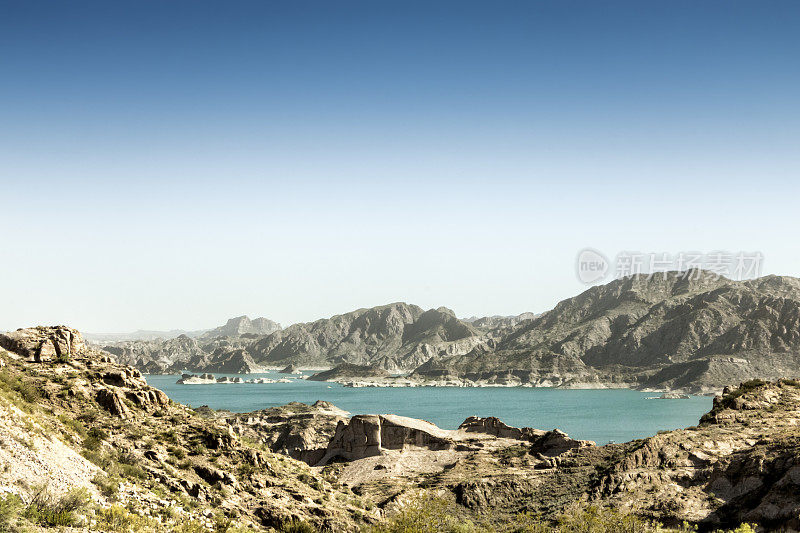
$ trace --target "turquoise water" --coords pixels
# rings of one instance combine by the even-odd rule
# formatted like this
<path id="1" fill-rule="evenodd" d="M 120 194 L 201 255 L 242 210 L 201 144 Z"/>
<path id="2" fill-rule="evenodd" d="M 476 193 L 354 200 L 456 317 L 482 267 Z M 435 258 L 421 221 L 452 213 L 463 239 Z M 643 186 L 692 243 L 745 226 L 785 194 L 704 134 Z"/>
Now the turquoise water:
<path id="1" fill-rule="evenodd" d="M 469 416 L 496 416 L 510 425 L 548 429 L 559 428 L 574 438 L 592 440 L 602 445 L 611 441 L 621 442 L 653 435 L 659 431 L 696 425 L 701 415 L 711 409 L 711 397 L 694 397 L 682 400 L 645 400 L 658 394 L 627 390 L 569 390 L 538 388 L 463 388 L 441 387 L 397 388 L 347 388 L 335 383 L 295 380 L 291 383 L 247 384 L 176 385 L 177 375 L 148 375 L 148 383 L 162 390 L 173 400 L 196 407 L 202 405 L 238 412 L 247 412 L 297 401 L 309 403 L 324 399 L 353 414 L 369 414 L 390 413 L 427 420 L 445 429 L 454 429 Z M 244 379 L 262 377 L 279 378 L 288 376 L 275 373 L 240 375 Z"/>

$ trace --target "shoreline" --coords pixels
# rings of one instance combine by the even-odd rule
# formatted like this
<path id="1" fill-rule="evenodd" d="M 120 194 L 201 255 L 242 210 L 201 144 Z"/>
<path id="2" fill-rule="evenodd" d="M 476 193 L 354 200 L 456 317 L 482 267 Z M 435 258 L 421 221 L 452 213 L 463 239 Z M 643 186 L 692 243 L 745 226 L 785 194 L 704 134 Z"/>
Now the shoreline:
<path id="1" fill-rule="evenodd" d="M 542 380 L 535 383 L 514 381 L 502 382 L 462 380 L 420 380 L 397 376 L 369 379 L 338 378 L 317 382 L 330 384 L 335 383 L 345 388 L 537 388 L 559 390 L 617 390 L 622 389 L 655 394 L 701 396 L 709 397 L 720 394 L 722 389 L 701 389 L 639 388 L 635 383 L 613 382 L 592 382 L 580 381 L 559 383 L 554 380 Z M 210 385 L 291 383 L 308 380 L 308 375 L 288 374 L 281 378 L 267 378 L 253 376 L 264 372 L 253 372 L 248 374 L 213 373 L 193 374 L 144 374 L 145 377 L 154 376 L 174 376 L 179 379 L 175 384 L 188 385 Z M 297 369 L 308 372 L 312 369 Z M 681 399 L 679 398 L 662 398 L 666 399 Z"/>

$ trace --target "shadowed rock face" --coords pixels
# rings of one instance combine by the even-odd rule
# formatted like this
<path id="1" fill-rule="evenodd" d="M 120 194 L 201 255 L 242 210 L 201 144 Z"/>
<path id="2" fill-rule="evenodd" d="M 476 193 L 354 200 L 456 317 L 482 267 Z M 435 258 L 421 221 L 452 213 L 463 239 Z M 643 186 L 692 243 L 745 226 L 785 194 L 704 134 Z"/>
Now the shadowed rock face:
<path id="1" fill-rule="evenodd" d="M 84 348 L 84 342 L 80 333 L 76 330 L 63 326 L 54 326 L 46 327 L 41 326 L 21 329 L 5 334 L 0 334 L 0 346 L 32 362 L 39 362 L 48 361 L 57 357 L 68 357 L 78 353 Z"/>

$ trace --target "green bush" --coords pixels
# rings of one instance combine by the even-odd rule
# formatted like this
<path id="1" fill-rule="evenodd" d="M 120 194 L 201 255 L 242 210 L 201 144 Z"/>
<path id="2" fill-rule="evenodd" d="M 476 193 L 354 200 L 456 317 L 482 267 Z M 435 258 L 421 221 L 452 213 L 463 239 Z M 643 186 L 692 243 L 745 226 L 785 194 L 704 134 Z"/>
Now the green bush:
<path id="1" fill-rule="evenodd" d="M 282 533 L 317 533 L 318 529 L 308 522 L 297 519 L 293 519 L 283 522 L 279 528 Z"/>
<path id="2" fill-rule="evenodd" d="M 133 531 L 139 532 L 150 531 L 161 531 L 161 524 L 152 519 L 134 514 L 122 507 L 118 506 L 113 506 L 106 509 L 100 508 L 95 511 L 96 524 L 93 529 L 98 531 L 127 533 Z"/>
<path id="3" fill-rule="evenodd" d="M 0 533 L 8 533 L 16 531 L 16 518 L 23 504 L 20 498 L 14 494 L 7 494 L 4 496 L 0 496 Z"/>
<path id="4" fill-rule="evenodd" d="M 108 432 L 100 428 L 92 427 L 94 428 L 89 429 L 86 436 L 83 441 L 83 447 L 88 450 L 93 451 L 97 451 L 100 447 L 103 441 L 107 440 L 109 436 Z"/>
<path id="5" fill-rule="evenodd" d="M 85 508 L 89 502 L 88 492 L 84 489 L 74 489 L 61 496 L 56 496 L 45 486 L 39 486 L 35 490 L 31 501 L 23 511 L 23 516 L 32 523 L 45 527 L 71 527 L 75 525 L 76 521 L 75 513 Z"/>
<path id="6" fill-rule="evenodd" d="M 16 392 L 26 402 L 31 404 L 35 403 L 41 399 L 41 392 L 39 387 L 33 380 L 23 379 L 22 376 L 13 374 L 7 370 L 3 370 L 0 374 L 0 388 Z"/>
<path id="7" fill-rule="evenodd" d="M 111 499 L 115 499 L 119 490 L 119 478 L 109 476 L 105 474 L 97 474 L 91 481 L 97 486 L 99 491 L 107 498 Z"/>
<path id="8" fill-rule="evenodd" d="M 410 504 L 397 514 L 374 526 L 368 526 L 362 530 L 366 533 L 471 533 L 480 531 L 471 521 L 459 519 L 448 512 L 449 503 L 441 498 L 422 498 Z"/>

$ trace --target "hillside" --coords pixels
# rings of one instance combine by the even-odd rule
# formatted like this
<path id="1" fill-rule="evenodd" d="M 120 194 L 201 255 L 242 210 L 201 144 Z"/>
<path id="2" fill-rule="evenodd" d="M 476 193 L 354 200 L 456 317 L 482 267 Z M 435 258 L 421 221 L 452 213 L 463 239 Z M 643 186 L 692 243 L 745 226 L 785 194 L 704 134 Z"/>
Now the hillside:
<path id="1" fill-rule="evenodd" d="M 439 379 L 446 376 L 476 380 L 517 379 L 524 383 L 566 386 L 627 386 L 658 389 L 683 389 L 697 392 L 719 390 L 727 384 L 752 378 L 775 379 L 791 374 L 800 362 L 800 279 L 772 276 L 740 282 L 717 277 L 707 272 L 691 271 L 696 280 L 674 272 L 664 277 L 633 276 L 591 288 L 576 297 L 562 301 L 552 310 L 536 318 L 505 329 L 489 346 L 480 346 L 467 354 L 433 359 L 416 369 L 414 375 L 421 379 Z"/>
<path id="2" fill-rule="evenodd" d="M 112 531 L 233 531 L 235 525 L 259 529 L 285 528 L 296 521 L 339 530 L 353 529 L 367 512 L 362 506 L 354 506 L 355 496 L 330 484 L 308 466 L 236 436 L 225 422 L 205 418 L 186 406 L 174 404 L 161 391 L 149 387 L 136 369 L 113 363 L 107 354 L 85 346 L 79 332 L 61 326 L 20 330 L 0 337 L 0 409 L 0 492 L 17 496 L 0 496 L 0 529 L 7 526 L 9 508 L 21 507 L 19 521 L 39 526 L 94 524 L 93 529 Z M 74 511 L 49 512 L 69 502 Z"/>

